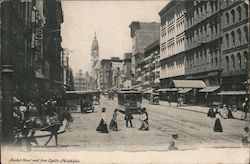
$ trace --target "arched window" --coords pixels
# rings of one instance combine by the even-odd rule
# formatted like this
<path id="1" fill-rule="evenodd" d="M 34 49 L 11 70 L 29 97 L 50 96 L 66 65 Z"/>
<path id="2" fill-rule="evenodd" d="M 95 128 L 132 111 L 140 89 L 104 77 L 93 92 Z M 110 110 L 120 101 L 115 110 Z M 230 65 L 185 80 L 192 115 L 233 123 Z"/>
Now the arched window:
<path id="1" fill-rule="evenodd" d="M 235 11 L 233 10 L 231 11 L 232 19 L 232 23 L 235 23 Z"/>
<path id="2" fill-rule="evenodd" d="M 237 62 L 240 70 L 241 69 L 242 69 L 241 54 L 239 52 L 237 55 Z"/>
<path id="3" fill-rule="evenodd" d="M 229 63 L 230 65 L 229 61 L 229 58 L 230 57 L 226 56 L 226 69 L 228 72 L 229 68 Z"/>
<path id="4" fill-rule="evenodd" d="M 226 18 L 227 25 L 229 25 L 230 21 L 229 23 L 229 14 L 227 13 L 225 14 Z"/>
<path id="5" fill-rule="evenodd" d="M 245 15 L 246 19 L 248 16 L 248 5 L 246 3 L 244 5 Z"/>
<path id="6" fill-rule="evenodd" d="M 241 43 L 241 30 L 239 28 L 237 31 L 238 37 L 238 42 L 240 46 Z"/>
<path id="7" fill-rule="evenodd" d="M 247 66 L 248 55 L 248 52 L 245 51 L 244 54 L 244 61 Z"/>
<path id="8" fill-rule="evenodd" d="M 239 5 L 237 8 L 238 16 L 238 20 L 239 20 L 243 19 L 241 17 L 241 7 Z"/>
<path id="9" fill-rule="evenodd" d="M 235 59 L 234 55 L 231 55 L 232 65 L 232 69 L 234 72 L 235 68 Z"/>
<path id="10" fill-rule="evenodd" d="M 231 33 L 231 35 L 233 46 L 235 46 L 235 34 L 233 30 Z"/>
<path id="11" fill-rule="evenodd" d="M 226 34 L 226 42 L 228 48 L 229 46 L 229 34 Z"/>
<path id="12" fill-rule="evenodd" d="M 246 25 L 244 28 L 244 30 L 246 38 L 246 42 L 248 42 L 248 29 Z"/>

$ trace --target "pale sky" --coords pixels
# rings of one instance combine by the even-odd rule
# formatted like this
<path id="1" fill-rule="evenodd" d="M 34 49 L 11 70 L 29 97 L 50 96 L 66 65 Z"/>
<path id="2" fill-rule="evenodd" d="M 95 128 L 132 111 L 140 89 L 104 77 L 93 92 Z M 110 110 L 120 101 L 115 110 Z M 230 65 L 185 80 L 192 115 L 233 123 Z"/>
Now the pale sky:
<path id="1" fill-rule="evenodd" d="M 73 51 L 70 55 L 70 65 L 74 72 L 74 75 L 80 68 L 84 71 L 90 71 L 91 66 L 90 63 L 90 58 L 91 46 L 95 31 L 96 32 L 99 45 L 99 59 L 108 59 L 112 56 L 123 58 L 123 53 L 127 52 L 131 52 L 131 45 L 132 41 L 130 35 L 130 30 L 129 26 L 132 21 L 157 22 L 160 22 L 159 11 L 167 4 L 166 0 L 162 1 L 93 1 L 62 1 L 63 12 L 64 16 L 64 22 L 62 25 L 62 47 L 67 48 Z"/>

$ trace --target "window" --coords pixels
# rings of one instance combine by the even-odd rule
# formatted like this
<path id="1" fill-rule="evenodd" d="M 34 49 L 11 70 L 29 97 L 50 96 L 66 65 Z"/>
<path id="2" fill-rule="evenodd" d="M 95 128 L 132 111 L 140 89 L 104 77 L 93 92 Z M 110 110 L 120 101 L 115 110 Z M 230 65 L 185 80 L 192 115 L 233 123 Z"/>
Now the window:
<path id="1" fill-rule="evenodd" d="M 248 16 L 248 6 L 245 2 L 244 7 L 246 19 Z"/>
<path id="2" fill-rule="evenodd" d="M 226 39 L 227 47 L 229 47 L 229 36 L 230 35 L 226 34 Z"/>
<path id="3" fill-rule="evenodd" d="M 247 66 L 248 55 L 247 57 L 248 53 L 248 52 L 245 51 L 244 54 L 244 61 Z"/>
<path id="4" fill-rule="evenodd" d="M 238 20 L 241 20 L 241 7 L 239 5 L 237 9 L 238 13 Z"/>
<path id="5" fill-rule="evenodd" d="M 226 69 L 229 70 L 229 58 L 230 57 L 226 56 Z"/>
<path id="6" fill-rule="evenodd" d="M 238 38 L 239 46 L 241 43 L 241 30 L 239 29 L 237 30 Z"/>
<path id="7" fill-rule="evenodd" d="M 237 55 L 237 59 L 238 63 L 237 61 L 239 68 L 240 69 L 242 69 L 241 56 L 241 54 L 239 52 Z"/>
<path id="8" fill-rule="evenodd" d="M 234 72 L 235 68 L 235 59 L 234 55 L 231 55 L 232 65 L 232 69 Z"/>
<path id="9" fill-rule="evenodd" d="M 233 30 L 231 33 L 231 34 L 233 46 L 235 46 L 235 34 Z"/>
<path id="10" fill-rule="evenodd" d="M 233 10 L 231 11 L 232 19 L 232 23 L 235 23 L 235 11 Z"/>
<path id="11" fill-rule="evenodd" d="M 229 14 L 227 12 L 225 16 L 226 16 L 226 20 L 228 26 L 229 24 Z"/>
<path id="12" fill-rule="evenodd" d="M 246 42 L 248 42 L 248 29 L 246 25 L 244 28 L 244 30 L 246 38 Z"/>

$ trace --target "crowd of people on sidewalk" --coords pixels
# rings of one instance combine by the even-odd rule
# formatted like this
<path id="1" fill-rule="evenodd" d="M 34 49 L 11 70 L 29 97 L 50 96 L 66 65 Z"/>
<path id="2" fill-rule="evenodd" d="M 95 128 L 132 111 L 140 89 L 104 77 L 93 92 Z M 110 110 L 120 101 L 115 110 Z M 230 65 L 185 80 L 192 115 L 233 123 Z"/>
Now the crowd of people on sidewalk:
<path id="1" fill-rule="evenodd" d="M 116 109 L 114 110 L 112 118 L 110 122 L 109 127 L 106 118 L 106 113 L 105 115 L 106 109 L 107 108 L 102 108 L 101 113 L 101 120 L 97 128 L 96 127 L 96 131 L 98 131 L 102 133 L 109 133 L 109 130 L 114 131 L 118 131 L 117 118 L 119 110 L 121 112 L 123 112 L 118 109 Z M 141 115 L 140 116 L 139 120 L 141 121 L 141 125 L 139 129 L 141 131 L 148 131 L 149 129 L 148 116 L 148 112 L 147 114 L 146 108 L 142 108 L 140 112 Z M 124 119 L 126 122 L 126 126 L 127 128 L 132 127 L 134 127 L 133 124 L 132 120 L 134 119 L 133 116 L 132 112 L 130 110 L 126 110 L 124 114 L 125 114 Z"/>

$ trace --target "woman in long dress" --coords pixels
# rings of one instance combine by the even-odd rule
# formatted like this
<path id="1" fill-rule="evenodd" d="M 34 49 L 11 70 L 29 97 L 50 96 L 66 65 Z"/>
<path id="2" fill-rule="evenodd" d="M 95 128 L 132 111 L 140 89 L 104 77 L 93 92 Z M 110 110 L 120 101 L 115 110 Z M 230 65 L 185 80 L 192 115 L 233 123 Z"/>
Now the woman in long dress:
<path id="1" fill-rule="evenodd" d="M 118 109 L 115 109 L 113 115 L 112 119 L 110 123 L 109 128 L 114 131 L 118 131 L 117 121 Z"/>
<path id="2" fill-rule="evenodd" d="M 96 131 L 98 131 L 102 133 L 108 133 L 107 125 L 106 120 L 105 114 L 106 110 L 106 108 L 102 108 L 101 119 L 101 120 L 98 127 L 97 127 Z"/>
<path id="3" fill-rule="evenodd" d="M 142 114 L 140 119 L 142 122 L 142 123 L 139 129 L 140 130 L 146 131 L 149 130 L 148 118 L 148 114 L 145 108 L 142 108 Z"/>
<path id="4" fill-rule="evenodd" d="M 220 117 L 219 114 L 216 114 L 215 118 L 216 116 L 216 118 L 214 126 L 214 132 L 223 132 L 222 126 L 219 118 Z"/>

